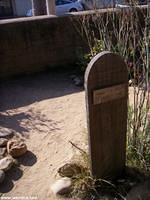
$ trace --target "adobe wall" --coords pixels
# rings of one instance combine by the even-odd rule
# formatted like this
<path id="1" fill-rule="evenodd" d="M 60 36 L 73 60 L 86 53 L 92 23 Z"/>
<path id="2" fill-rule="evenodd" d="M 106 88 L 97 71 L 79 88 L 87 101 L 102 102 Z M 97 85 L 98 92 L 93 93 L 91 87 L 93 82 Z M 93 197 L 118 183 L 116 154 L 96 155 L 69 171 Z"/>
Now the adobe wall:
<path id="1" fill-rule="evenodd" d="M 81 12 L 77 13 L 72 17 L 67 16 L 63 17 L 49 16 L 43 16 L 27 18 L 22 18 L 7 20 L 0 20 L 0 78 L 5 78 L 16 75 L 43 71 L 48 68 L 61 67 L 70 67 L 76 63 L 79 53 L 79 49 L 83 51 L 88 48 L 82 35 L 77 33 L 76 25 L 75 21 L 82 16 L 87 15 L 91 15 L 95 12 L 91 11 Z M 107 10 L 101 10 L 100 12 L 106 14 Z M 113 12 L 116 11 L 109 9 Z"/>
<path id="2" fill-rule="evenodd" d="M 0 21 L 0 77 L 6 77 L 23 73 L 28 73 L 40 71 L 50 67 L 54 67 L 59 66 L 59 67 L 71 65 L 76 62 L 76 48 L 81 45 L 82 47 L 82 41 L 78 39 L 73 26 L 69 18 L 67 17 L 60 18 L 54 17 L 49 17 L 37 17 L 21 19 L 13 20 L 4 20 Z"/>

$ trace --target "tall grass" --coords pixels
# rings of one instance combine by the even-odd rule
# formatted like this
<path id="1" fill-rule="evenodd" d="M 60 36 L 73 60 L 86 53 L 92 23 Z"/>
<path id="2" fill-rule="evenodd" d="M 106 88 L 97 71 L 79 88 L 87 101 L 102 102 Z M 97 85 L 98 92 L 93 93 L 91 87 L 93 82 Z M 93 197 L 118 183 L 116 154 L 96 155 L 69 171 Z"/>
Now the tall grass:
<path id="1" fill-rule="evenodd" d="M 128 120 L 127 147 L 127 164 L 139 167 L 146 170 L 150 169 L 150 101 L 149 97 L 150 87 L 149 83 L 150 77 L 149 60 L 150 56 L 149 52 L 150 48 L 150 10 L 148 5 L 147 8 L 140 8 L 135 5 L 127 9 L 115 9 L 112 11 L 108 10 L 108 12 L 103 13 L 96 10 L 92 15 L 87 15 L 81 16 L 76 25 L 78 31 L 86 41 L 89 49 L 89 53 L 85 54 L 80 54 L 80 60 L 79 65 L 84 71 L 91 58 L 101 51 L 106 50 L 117 53 L 122 56 L 127 64 L 128 68 L 129 85 L 132 89 L 133 96 L 131 101 L 129 101 Z M 135 2 L 132 2 L 132 6 Z"/>

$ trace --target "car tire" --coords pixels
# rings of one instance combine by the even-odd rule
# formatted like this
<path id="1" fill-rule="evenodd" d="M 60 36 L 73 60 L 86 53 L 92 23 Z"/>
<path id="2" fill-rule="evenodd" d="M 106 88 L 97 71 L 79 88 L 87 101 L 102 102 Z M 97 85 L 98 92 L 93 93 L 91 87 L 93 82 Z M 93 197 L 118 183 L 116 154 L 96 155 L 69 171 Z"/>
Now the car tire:
<path id="1" fill-rule="evenodd" d="M 69 12 L 75 12 L 79 11 L 75 8 L 72 8 L 72 10 L 71 8 Z"/>

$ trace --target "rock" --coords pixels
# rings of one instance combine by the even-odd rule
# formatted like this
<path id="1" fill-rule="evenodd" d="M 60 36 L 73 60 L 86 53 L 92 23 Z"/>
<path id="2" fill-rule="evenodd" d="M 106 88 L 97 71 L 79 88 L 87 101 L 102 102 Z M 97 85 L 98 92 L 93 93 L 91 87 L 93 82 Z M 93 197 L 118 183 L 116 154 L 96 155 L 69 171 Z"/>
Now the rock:
<path id="1" fill-rule="evenodd" d="M 138 182 L 142 182 L 146 180 L 144 179 L 147 179 L 149 176 L 150 175 L 146 173 L 141 171 L 137 168 L 130 167 L 126 167 L 125 172 L 126 176 L 131 178 L 135 180 L 134 181 Z"/>
<path id="2" fill-rule="evenodd" d="M 73 80 L 77 77 L 77 76 L 74 74 L 69 77 Z"/>
<path id="3" fill-rule="evenodd" d="M 75 85 L 78 86 L 83 86 L 83 80 L 80 78 L 78 77 L 77 76 L 74 80 Z"/>
<path id="4" fill-rule="evenodd" d="M 129 186 L 132 187 L 136 185 L 136 182 L 129 182 Z"/>
<path id="5" fill-rule="evenodd" d="M 69 164 L 68 163 L 58 169 L 58 172 L 60 176 L 65 177 L 69 177 L 70 178 L 79 174 L 80 174 L 83 169 L 81 168 L 84 168 L 76 164 L 71 164 L 73 163 Z"/>
<path id="6" fill-rule="evenodd" d="M 7 171 L 8 170 L 13 166 L 14 162 L 13 158 L 9 156 L 6 157 L 0 160 L 0 170 Z"/>
<path id="7" fill-rule="evenodd" d="M 71 75 L 70 77 L 76 86 L 83 86 L 84 82 L 83 77 L 78 76 L 74 75 Z"/>
<path id="8" fill-rule="evenodd" d="M 0 156 L 3 157 L 4 156 L 6 152 L 6 148 L 0 148 Z"/>
<path id="9" fill-rule="evenodd" d="M 0 184 L 4 181 L 5 177 L 5 174 L 3 170 L 0 170 Z"/>
<path id="10" fill-rule="evenodd" d="M 131 189 L 126 198 L 126 200 L 139 200 L 137 199 L 145 200 L 149 200 L 150 198 L 150 180 L 148 181 L 143 182 L 145 183 L 140 184 L 137 186 L 133 187 L 133 189 Z"/>
<path id="11" fill-rule="evenodd" d="M 7 145 L 8 139 L 4 138 L 0 138 L 0 147 L 5 147 Z"/>
<path id="12" fill-rule="evenodd" d="M 71 192 L 71 189 L 72 183 L 70 178 L 65 177 L 63 178 L 62 178 L 56 181 L 51 187 L 52 192 L 56 195 L 58 194 L 61 195 L 65 195 Z"/>
<path id="13" fill-rule="evenodd" d="M 0 138 L 11 138 L 13 135 L 13 131 L 7 128 L 1 128 L 0 126 Z"/>
<path id="14" fill-rule="evenodd" d="M 120 183 L 125 183 L 125 179 L 118 179 L 117 182 Z"/>
<path id="15" fill-rule="evenodd" d="M 133 82 L 134 81 L 130 79 L 128 82 L 129 86 L 132 86 Z"/>
<path id="16" fill-rule="evenodd" d="M 21 156 L 26 153 L 27 149 L 27 147 L 25 143 L 19 140 L 10 140 L 9 142 L 8 140 L 7 147 L 7 152 L 13 157 L 17 157 Z"/>

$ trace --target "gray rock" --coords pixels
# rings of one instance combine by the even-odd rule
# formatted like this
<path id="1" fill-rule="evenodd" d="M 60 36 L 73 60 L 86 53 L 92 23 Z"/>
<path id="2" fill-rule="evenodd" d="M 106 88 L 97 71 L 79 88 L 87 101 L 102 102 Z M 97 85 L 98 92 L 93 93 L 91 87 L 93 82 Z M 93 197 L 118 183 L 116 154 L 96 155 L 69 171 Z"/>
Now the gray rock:
<path id="1" fill-rule="evenodd" d="M 6 171 L 10 169 L 13 165 L 14 163 L 14 159 L 12 157 L 8 156 L 0 160 L 0 170 Z"/>
<path id="2" fill-rule="evenodd" d="M 0 138 L 9 138 L 13 136 L 13 131 L 7 128 L 1 128 L 0 126 Z"/>
<path id="3" fill-rule="evenodd" d="M 145 181 L 145 183 L 143 183 L 137 186 L 133 187 L 133 189 L 131 189 L 126 198 L 126 200 L 139 200 L 137 199 L 145 200 L 149 200 L 150 198 L 150 179 L 149 181 Z"/>
<path id="4" fill-rule="evenodd" d="M 5 147 L 7 145 L 8 139 L 4 138 L 0 138 L 0 147 Z"/>
<path id="5" fill-rule="evenodd" d="M 6 152 L 6 148 L 0 148 L 0 156 L 3 157 L 4 156 Z"/>
<path id="6" fill-rule="evenodd" d="M 68 194 L 71 190 L 72 183 L 70 178 L 65 177 L 63 178 L 62 178 L 56 181 L 51 187 L 52 192 L 56 195 L 63 195 Z"/>
<path id="7" fill-rule="evenodd" d="M 70 77 L 76 86 L 83 86 L 84 81 L 83 77 L 78 76 L 74 75 L 71 75 Z"/>
<path id="8" fill-rule="evenodd" d="M 73 74 L 73 75 L 70 76 L 70 77 L 73 81 L 77 76 Z"/>
<path id="9" fill-rule="evenodd" d="M 0 184 L 4 181 L 5 177 L 5 174 L 3 170 L 0 170 Z"/>
<path id="10" fill-rule="evenodd" d="M 83 84 L 83 80 L 81 78 L 77 77 L 74 79 L 74 82 L 77 87 L 78 86 L 82 86 Z"/>

